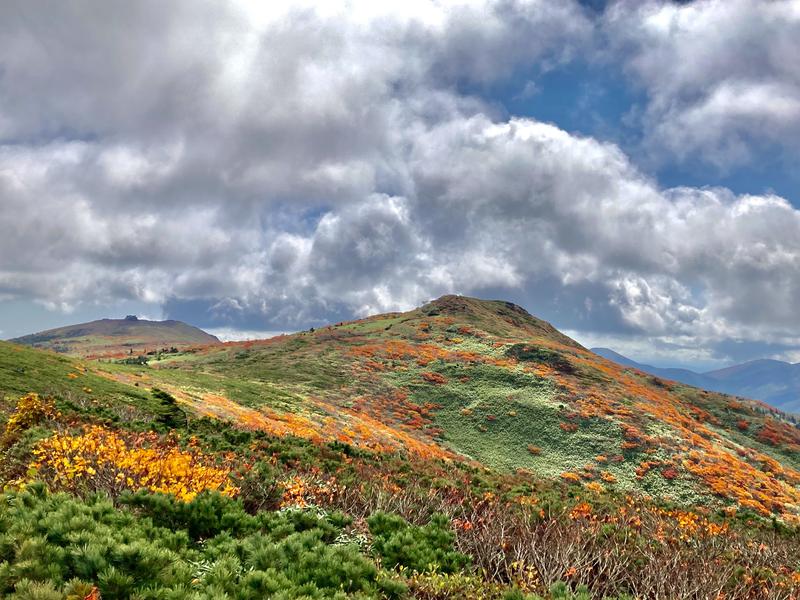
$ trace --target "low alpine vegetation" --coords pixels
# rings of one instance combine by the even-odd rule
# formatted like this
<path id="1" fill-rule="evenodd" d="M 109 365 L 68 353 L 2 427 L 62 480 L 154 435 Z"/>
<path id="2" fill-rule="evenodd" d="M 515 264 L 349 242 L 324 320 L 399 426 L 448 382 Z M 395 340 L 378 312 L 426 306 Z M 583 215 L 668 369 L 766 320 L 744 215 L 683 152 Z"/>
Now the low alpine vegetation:
<path id="1" fill-rule="evenodd" d="M 195 598 L 497 600 L 657 599 L 666 598 L 792 600 L 800 595 L 800 465 L 797 461 L 800 434 L 787 417 L 762 406 L 655 380 L 598 359 L 546 324 L 509 305 L 447 296 L 411 313 L 380 316 L 270 340 L 171 352 L 146 366 L 88 362 L 0 343 L 0 572 L 0 597 L 34 600 L 164 599 Z"/>

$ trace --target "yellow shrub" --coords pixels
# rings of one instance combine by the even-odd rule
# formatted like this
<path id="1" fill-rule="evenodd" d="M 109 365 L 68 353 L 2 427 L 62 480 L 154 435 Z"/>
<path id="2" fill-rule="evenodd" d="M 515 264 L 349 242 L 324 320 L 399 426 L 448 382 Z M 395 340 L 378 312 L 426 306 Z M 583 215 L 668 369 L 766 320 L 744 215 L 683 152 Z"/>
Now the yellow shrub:
<path id="1" fill-rule="evenodd" d="M 230 468 L 216 466 L 196 448 L 181 449 L 173 439 L 162 439 L 151 433 L 124 436 L 120 433 L 100 426 L 86 427 L 82 435 L 57 434 L 39 443 L 34 450 L 35 460 L 31 466 L 37 470 L 37 476 L 55 488 L 74 492 L 103 491 L 115 496 L 125 489 L 135 490 L 145 488 L 153 492 L 172 494 L 185 501 L 189 501 L 202 491 L 214 489 L 227 496 L 234 496 L 238 491 L 229 481 Z"/>
<path id="2" fill-rule="evenodd" d="M 14 436 L 43 421 L 56 418 L 58 414 L 51 398 L 43 398 L 35 393 L 29 393 L 19 399 L 15 410 L 11 415 L 7 423 L 3 437 L 4 441 L 11 439 Z"/>
<path id="3" fill-rule="evenodd" d="M 586 489 L 598 494 L 605 492 L 605 488 L 602 484 L 595 482 L 590 482 L 585 484 Z"/>

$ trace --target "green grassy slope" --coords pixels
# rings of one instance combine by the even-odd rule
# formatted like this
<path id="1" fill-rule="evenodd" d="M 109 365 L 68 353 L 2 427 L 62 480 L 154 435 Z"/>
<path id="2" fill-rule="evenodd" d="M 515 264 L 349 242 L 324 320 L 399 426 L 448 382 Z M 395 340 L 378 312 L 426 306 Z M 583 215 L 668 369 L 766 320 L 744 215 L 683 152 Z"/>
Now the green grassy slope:
<path id="1" fill-rule="evenodd" d="M 404 448 L 413 440 L 419 451 L 460 457 L 504 470 L 524 469 L 541 476 L 574 478 L 618 488 L 665 495 L 686 502 L 741 503 L 762 512 L 794 519 L 800 503 L 800 434 L 786 416 L 760 404 L 670 383 L 614 364 L 591 353 L 544 322 L 508 303 L 447 296 L 413 311 L 378 316 L 260 342 L 228 344 L 154 362 L 144 372 L 143 385 L 168 388 L 204 414 L 223 414 L 228 406 L 244 406 L 253 411 L 236 417 L 280 430 L 296 429 L 306 436 L 338 440 L 368 448 Z M 142 371 L 139 367 L 106 366 L 120 381 Z M 288 414 L 279 424 L 260 421 L 262 413 L 271 419 Z"/>

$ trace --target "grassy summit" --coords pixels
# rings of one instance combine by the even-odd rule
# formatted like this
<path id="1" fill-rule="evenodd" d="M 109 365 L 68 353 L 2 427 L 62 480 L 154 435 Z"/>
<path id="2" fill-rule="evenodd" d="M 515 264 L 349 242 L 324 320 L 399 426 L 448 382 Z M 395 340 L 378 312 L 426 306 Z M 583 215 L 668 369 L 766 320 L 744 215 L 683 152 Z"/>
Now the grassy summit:
<path id="1" fill-rule="evenodd" d="M 793 519 L 797 516 L 800 436 L 797 429 L 779 413 L 761 404 L 666 382 L 597 357 L 549 325 L 510 303 L 446 296 L 413 311 L 377 316 L 274 339 L 211 347 L 195 353 L 166 358 L 145 370 L 110 366 L 108 376 L 122 382 L 140 377 L 143 385 L 167 388 L 198 413 L 225 418 L 278 432 L 291 430 L 311 439 L 334 440 L 373 450 L 413 449 L 420 455 L 446 456 L 475 461 L 502 470 L 526 469 L 538 475 L 596 481 L 605 473 L 605 485 L 663 495 L 685 502 L 740 503 L 760 512 Z"/>
<path id="2" fill-rule="evenodd" d="M 800 435 L 788 417 L 766 406 L 665 381 L 602 359 L 514 304 L 448 295 L 409 312 L 382 315 L 262 341 L 220 344 L 157 356 L 146 365 L 92 362 L 0 342 L 0 422 L 6 421 L 0 477 L 14 490 L 39 482 L 82 499 L 98 492 L 111 500 L 115 512 L 103 527 L 173 514 L 167 526 L 191 537 L 173 550 L 180 565 L 208 561 L 209 569 L 162 583 L 171 595 L 184 584 L 198 597 L 235 597 L 271 596 L 248 576 L 266 565 L 251 558 L 258 544 L 272 544 L 274 555 L 290 551 L 269 527 L 300 529 L 271 515 L 280 508 L 318 515 L 304 525 L 323 546 L 345 544 L 353 554 L 331 559 L 362 573 L 341 597 L 496 598 L 536 593 L 565 598 L 583 584 L 596 596 L 664 597 L 664 588 L 676 591 L 674 597 L 787 598 L 800 582 L 796 564 L 800 495 Z M 0 515 L 0 595 L 24 586 L 23 549 L 1 538 L 22 516 Z M 107 597 L 148 597 L 136 583 L 122 584 L 103 570 L 89 568 L 80 580 Z M 79 510 L 66 499 L 53 499 L 34 485 L 39 500 L 10 495 L 7 501 L 35 504 L 37 511 L 111 510 L 92 502 Z M 308 562 L 308 597 L 334 597 L 329 566 Z M 79 571 L 65 567 L 63 576 L 36 575 L 31 581 L 49 577 L 55 594 L 67 594 L 66 582 Z M 286 598 L 301 597 L 305 579 L 286 572 Z M 221 534 L 240 541 L 194 547 Z M 226 562 L 227 576 L 209 575 L 235 555 L 239 566 Z M 142 522 L 142 536 L 163 536 Z"/>

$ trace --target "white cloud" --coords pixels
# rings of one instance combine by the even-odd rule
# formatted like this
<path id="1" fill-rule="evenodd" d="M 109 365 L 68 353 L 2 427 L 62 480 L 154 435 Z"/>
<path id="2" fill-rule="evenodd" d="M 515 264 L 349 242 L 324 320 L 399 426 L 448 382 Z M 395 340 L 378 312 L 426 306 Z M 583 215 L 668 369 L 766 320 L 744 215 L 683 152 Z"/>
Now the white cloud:
<path id="1" fill-rule="evenodd" d="M 600 334 L 575 330 L 568 330 L 564 332 L 587 348 L 609 348 L 628 358 L 644 364 L 648 364 L 659 367 L 676 368 L 688 368 L 697 372 L 703 372 L 730 366 L 732 361 L 727 356 L 722 356 L 712 348 L 697 345 L 697 339 L 690 337 L 656 337 L 604 334 Z"/>
<path id="2" fill-rule="evenodd" d="M 795 364 L 800 364 L 800 351 L 794 350 L 778 354 L 772 357 L 777 360 L 781 360 Z"/>
<path id="3" fill-rule="evenodd" d="M 206 331 L 224 342 L 235 342 L 257 340 L 263 340 L 282 335 L 287 335 L 295 332 L 289 331 L 256 331 L 227 328 L 207 328 Z"/>
<path id="4" fill-rule="evenodd" d="M 800 64 L 795 58 L 800 55 L 800 8 L 796 0 L 773 0 L 769 2 L 754 0 L 697 0 L 686 4 L 660 0 L 624 0 L 611 6 L 606 13 L 605 24 L 609 36 L 627 70 L 648 94 L 644 119 L 646 141 L 651 150 L 684 160 L 696 159 L 724 168 L 747 163 L 765 144 L 781 147 L 797 157 L 800 128 Z"/>
<path id="5" fill-rule="evenodd" d="M 517 66 L 545 68 L 576 51 L 591 35 L 591 25 L 575 3 L 521 2 L 465 2 L 448 11 L 438 2 L 420 2 L 412 15 L 407 4 L 357 3 L 346 9 L 297 5 L 256 14 L 197 3 L 126 4 L 124 11 L 81 15 L 65 4 L 46 20 L 19 3 L 20 22 L 3 27 L 27 32 L 0 38 L 3 73 L 0 83 L 0 205 L 0 295 L 29 299 L 66 309 L 84 303 L 129 298 L 156 304 L 203 299 L 214 322 L 249 329 L 299 329 L 333 314 L 358 314 L 407 308 L 444 292 L 508 294 L 559 314 L 567 326 L 703 343 L 730 337 L 777 342 L 800 336 L 794 307 L 800 294 L 800 212 L 776 196 L 737 196 L 725 189 L 662 188 L 638 170 L 619 147 L 529 119 L 509 118 L 478 97 L 459 91 L 504 78 Z M 667 26 L 652 4 L 641 10 L 655 36 Z M 790 120 L 793 107 L 789 96 L 776 113 Z M 646 79 L 647 56 L 631 66 Z M 696 77 L 675 72 L 690 88 Z M 742 113 L 759 110 L 754 98 Z"/>

